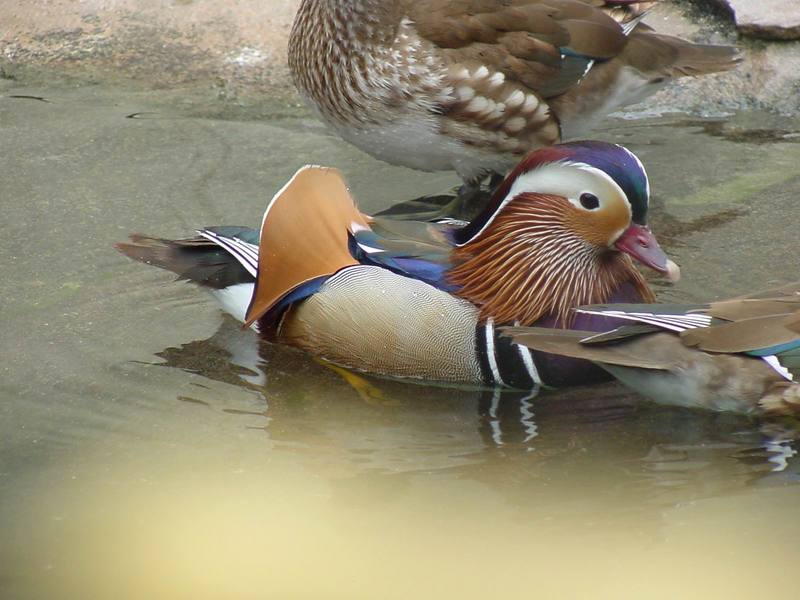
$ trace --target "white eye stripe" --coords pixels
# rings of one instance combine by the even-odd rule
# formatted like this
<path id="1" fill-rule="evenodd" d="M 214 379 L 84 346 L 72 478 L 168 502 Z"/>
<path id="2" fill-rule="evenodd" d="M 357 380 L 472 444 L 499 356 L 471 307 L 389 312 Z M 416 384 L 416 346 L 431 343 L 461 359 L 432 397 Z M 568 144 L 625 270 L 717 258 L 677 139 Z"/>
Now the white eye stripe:
<path id="1" fill-rule="evenodd" d="M 568 165 L 574 166 L 580 169 L 591 173 L 605 180 L 621 197 L 629 201 L 626 194 L 613 178 L 604 171 L 590 165 L 583 163 L 565 163 Z"/>
<path id="2" fill-rule="evenodd" d="M 467 243 L 479 235 L 493 222 L 496 217 L 514 198 L 523 193 L 551 194 L 565 197 L 575 206 L 585 210 L 580 203 L 580 194 L 589 192 L 598 197 L 601 206 L 615 198 L 619 198 L 632 217 L 632 209 L 626 194 L 618 184 L 605 172 L 588 164 L 568 161 L 560 161 L 546 164 L 520 175 L 513 183 L 508 193 L 494 213 L 472 237 L 460 245 Z"/>

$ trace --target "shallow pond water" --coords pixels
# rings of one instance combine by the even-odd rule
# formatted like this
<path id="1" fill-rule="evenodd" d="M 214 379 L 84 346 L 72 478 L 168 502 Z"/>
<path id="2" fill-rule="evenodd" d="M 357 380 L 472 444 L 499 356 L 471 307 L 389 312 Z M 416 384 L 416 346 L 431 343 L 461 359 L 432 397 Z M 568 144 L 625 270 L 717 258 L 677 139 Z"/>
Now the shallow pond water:
<path id="1" fill-rule="evenodd" d="M 528 397 L 352 377 L 294 351 L 262 344 L 219 313 L 210 299 L 165 273 L 129 262 L 111 248 L 131 231 L 178 237 L 201 225 L 257 223 L 267 201 L 301 164 L 314 163 L 341 167 L 366 211 L 454 185 L 451 174 L 422 175 L 376 162 L 329 136 L 304 111 L 281 110 L 258 120 L 198 108 L 188 100 L 94 88 L 31 89 L 0 81 L 0 205 L 3 211 L 0 364 L 0 598 L 431 598 L 454 597 L 631 598 L 741 598 L 794 593 L 794 571 L 800 555 L 800 460 L 796 455 L 800 429 L 793 422 L 755 422 L 741 417 L 657 407 L 612 384 Z M 624 143 L 637 152 L 650 172 L 655 198 L 651 225 L 667 250 L 683 268 L 684 279 L 675 287 L 654 281 L 663 300 L 696 300 L 720 297 L 800 278 L 796 197 L 800 192 L 800 123 L 759 113 L 700 119 L 674 116 L 610 122 L 597 136 Z"/>

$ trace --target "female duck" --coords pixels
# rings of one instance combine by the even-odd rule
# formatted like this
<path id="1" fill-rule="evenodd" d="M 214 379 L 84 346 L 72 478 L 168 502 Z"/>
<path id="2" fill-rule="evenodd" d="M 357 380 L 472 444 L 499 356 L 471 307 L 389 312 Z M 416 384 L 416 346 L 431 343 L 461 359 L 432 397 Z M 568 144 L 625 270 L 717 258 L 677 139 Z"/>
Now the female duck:
<path id="1" fill-rule="evenodd" d="M 210 290 L 229 312 L 270 339 L 304 349 L 340 365 L 381 374 L 455 382 L 531 387 L 540 383 L 557 385 L 592 381 L 603 371 L 587 369 L 587 363 L 529 351 L 498 337 L 495 327 L 503 323 L 550 327 L 576 326 L 599 331 L 611 327 L 608 317 L 572 316 L 571 309 L 585 303 L 650 302 L 654 297 L 630 258 L 676 279 L 677 267 L 664 255 L 646 224 L 649 188 L 646 174 L 636 156 L 620 146 L 596 142 L 557 145 L 530 155 L 503 182 L 482 214 L 466 226 L 390 220 L 360 214 L 337 170 L 305 166 L 269 203 L 260 232 L 240 227 L 218 227 L 199 230 L 199 237 L 175 241 L 139 236 L 117 247 L 129 257 L 167 269 Z"/>
<path id="2" fill-rule="evenodd" d="M 627 321 L 628 325 L 600 334 L 583 331 L 530 328 L 510 328 L 505 332 L 517 343 L 529 348 L 592 361 L 601 366 L 625 384 L 660 403 L 755 414 L 800 415 L 800 384 L 794 382 L 790 370 L 800 370 L 800 282 L 777 289 L 724 301 L 693 305 L 626 305 L 581 307 L 576 311 L 582 315 L 609 316 Z"/>
<path id="3" fill-rule="evenodd" d="M 584 135 L 599 118 L 655 93 L 673 78 L 729 70 L 741 60 L 735 47 L 696 44 L 656 33 L 639 21 L 655 2 L 623 0 L 350 0 L 302 0 L 289 40 L 289 65 L 298 90 L 326 124 L 346 140 L 383 161 L 425 171 L 455 170 L 470 185 L 492 172 L 505 173 L 532 149 Z"/>

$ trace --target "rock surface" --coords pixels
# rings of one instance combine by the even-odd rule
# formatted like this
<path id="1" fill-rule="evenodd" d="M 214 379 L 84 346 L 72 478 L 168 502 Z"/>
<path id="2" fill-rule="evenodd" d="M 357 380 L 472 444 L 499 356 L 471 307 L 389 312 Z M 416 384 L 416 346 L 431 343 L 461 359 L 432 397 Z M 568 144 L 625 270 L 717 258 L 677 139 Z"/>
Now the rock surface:
<path id="1" fill-rule="evenodd" d="M 192 88 L 193 94 L 181 94 L 181 103 L 190 97 L 196 112 L 251 115 L 274 114 L 276 106 L 294 107 L 300 104 L 286 67 L 286 46 L 293 17 L 300 0 L 113 0 L 24 0 L 0 0 L 3 26 L 0 30 L 0 77 L 38 85 L 102 83 L 143 89 L 174 90 Z M 782 5 L 771 12 L 788 24 L 789 15 L 800 12 L 800 0 L 696 0 L 681 2 L 660 2 L 645 21 L 664 34 L 678 35 L 699 42 L 741 44 L 746 62 L 730 73 L 680 80 L 635 109 L 649 114 L 671 111 L 714 113 L 752 107 L 765 108 L 783 113 L 800 114 L 797 74 L 800 70 L 800 43 L 765 44 L 737 38 L 735 29 L 709 7 L 715 1 L 737 6 L 737 15 L 768 11 L 767 6 Z"/>
<path id="2" fill-rule="evenodd" d="M 42 68 L 59 78 L 76 76 L 79 81 L 116 82 L 138 82 L 148 88 L 163 89 L 194 84 L 213 86 L 222 96 L 229 97 L 245 91 L 280 93 L 289 80 L 285 52 L 292 21 L 300 0 L 113 0 L 24 0 L 0 0 L 0 13 L 3 17 L 3 26 L 0 30 L 0 75 L 13 78 L 34 75 Z"/>
<path id="3" fill-rule="evenodd" d="M 741 34 L 771 40 L 795 40 L 800 39 L 800 0 L 713 0 L 718 4 L 731 13 L 736 25 L 737 29 Z"/>

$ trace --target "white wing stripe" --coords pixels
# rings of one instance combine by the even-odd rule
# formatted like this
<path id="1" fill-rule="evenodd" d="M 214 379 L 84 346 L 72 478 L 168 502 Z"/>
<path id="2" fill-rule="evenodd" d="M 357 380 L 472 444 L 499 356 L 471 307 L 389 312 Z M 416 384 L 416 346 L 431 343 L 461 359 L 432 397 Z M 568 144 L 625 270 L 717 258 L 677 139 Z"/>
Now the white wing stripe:
<path id="1" fill-rule="evenodd" d="M 679 326 L 683 326 L 687 328 L 704 327 L 708 326 L 710 323 L 710 319 L 705 320 L 693 319 L 685 319 L 679 316 L 663 315 L 655 315 L 651 316 L 644 313 L 645 318 L 654 318 L 661 321 Z"/>
<path id="2" fill-rule="evenodd" d="M 541 378 L 536 367 L 529 349 L 519 343 L 517 346 L 524 365 L 535 386 L 539 387 L 542 383 Z"/>
<path id="3" fill-rule="evenodd" d="M 257 263 L 258 257 L 257 247 L 235 238 L 231 238 L 217 235 L 217 239 L 221 239 L 224 240 L 232 246 L 238 249 L 253 262 Z"/>
<path id="4" fill-rule="evenodd" d="M 206 230 L 201 230 L 197 233 L 202 237 L 216 244 L 231 254 L 253 277 L 257 277 L 257 255 L 252 256 L 253 252 L 250 248 L 242 248 L 234 239 L 221 236 L 213 232 Z"/>
<path id="5" fill-rule="evenodd" d="M 712 317 L 705 315 L 669 315 L 650 313 L 631 313 L 613 310 L 599 310 L 577 309 L 579 313 L 610 317 L 646 323 L 673 331 L 680 332 L 689 329 L 705 327 L 711 324 Z"/>
<path id="6" fill-rule="evenodd" d="M 202 230 L 197 232 L 203 237 L 212 241 L 216 242 L 219 240 L 224 240 L 233 245 L 239 248 L 256 261 L 258 257 L 258 246 L 246 242 L 237 238 L 232 238 L 220 235 L 210 230 Z"/>
<path id="7" fill-rule="evenodd" d="M 240 248 L 253 259 L 257 261 L 258 257 L 258 246 L 256 246 L 235 238 L 228 238 Z"/>
<path id="8" fill-rule="evenodd" d="M 652 325 L 676 332 L 681 332 L 690 327 L 677 326 L 673 324 L 664 322 L 652 317 L 650 318 L 644 317 L 640 315 L 635 315 L 618 311 L 598 311 L 580 310 L 581 313 L 617 318 L 636 322 L 640 322 Z"/>

